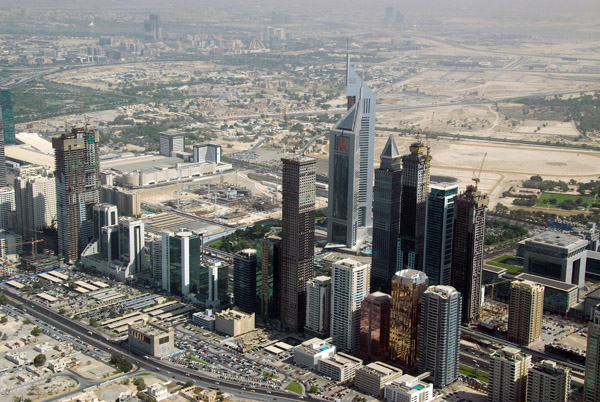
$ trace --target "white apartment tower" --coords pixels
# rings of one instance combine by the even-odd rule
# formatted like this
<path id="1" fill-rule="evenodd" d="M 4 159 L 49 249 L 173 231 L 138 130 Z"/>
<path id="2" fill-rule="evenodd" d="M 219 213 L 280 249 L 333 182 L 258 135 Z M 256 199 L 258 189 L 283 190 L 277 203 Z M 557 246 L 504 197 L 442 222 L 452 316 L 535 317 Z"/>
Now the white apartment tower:
<path id="1" fill-rule="evenodd" d="M 506 347 L 495 352 L 490 355 L 489 374 L 488 397 L 488 402 L 504 402 L 508 401 L 515 402 L 526 402 L 527 398 L 527 383 L 528 371 L 531 366 L 531 355 L 523 353 L 518 349 L 510 347 Z"/>
<path id="2" fill-rule="evenodd" d="M 56 201 L 56 189 L 55 178 L 52 176 L 44 176 L 38 173 L 30 175 L 23 175 L 16 177 L 14 181 L 16 212 L 16 220 L 15 227 L 16 231 L 27 239 L 34 237 L 34 230 L 39 230 L 45 227 L 51 227 L 57 218 Z"/>
<path id="3" fill-rule="evenodd" d="M 320 276 L 307 281 L 307 301 L 306 324 L 305 330 L 317 336 L 324 337 L 328 337 L 330 332 L 331 306 L 331 277 L 325 276 Z"/>
<path id="4" fill-rule="evenodd" d="M 339 350 L 350 353 L 356 353 L 359 348 L 361 304 L 364 298 L 369 294 L 370 284 L 370 264 L 366 263 L 362 263 L 349 258 L 334 262 L 332 270 L 332 293 L 331 316 L 331 335 L 334 343 Z"/>
<path id="5" fill-rule="evenodd" d="M 527 391 L 527 402 L 567 402 L 568 398 L 571 376 L 571 369 L 557 365 L 554 361 L 544 360 L 529 368 L 529 373 Z"/>

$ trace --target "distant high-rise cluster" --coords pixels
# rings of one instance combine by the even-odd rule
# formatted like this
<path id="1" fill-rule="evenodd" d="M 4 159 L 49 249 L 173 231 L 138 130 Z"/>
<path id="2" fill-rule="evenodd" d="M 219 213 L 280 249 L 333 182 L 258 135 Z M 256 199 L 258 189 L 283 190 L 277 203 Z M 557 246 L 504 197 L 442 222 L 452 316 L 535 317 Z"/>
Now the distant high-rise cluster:
<path id="1" fill-rule="evenodd" d="M 162 40 L 162 27 L 159 15 L 155 14 L 150 14 L 148 19 L 144 21 L 144 39 L 149 42 L 157 42 Z"/>

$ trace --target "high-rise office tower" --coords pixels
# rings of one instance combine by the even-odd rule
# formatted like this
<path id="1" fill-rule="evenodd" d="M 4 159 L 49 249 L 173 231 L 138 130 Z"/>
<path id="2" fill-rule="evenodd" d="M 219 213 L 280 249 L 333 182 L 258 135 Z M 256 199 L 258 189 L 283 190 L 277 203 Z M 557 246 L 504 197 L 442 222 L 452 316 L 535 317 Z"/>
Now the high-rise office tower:
<path id="1" fill-rule="evenodd" d="M 519 280 L 511 282 L 510 293 L 509 311 L 508 324 L 508 340 L 518 344 L 527 346 L 540 339 L 541 335 L 543 308 L 544 290 L 544 286 L 540 284 L 525 280 Z"/>
<path id="2" fill-rule="evenodd" d="M 347 90 L 347 113 L 336 124 L 331 130 L 329 168 L 330 175 L 329 194 L 328 233 L 328 243 L 333 244 L 344 245 L 349 248 L 354 248 L 362 242 L 372 224 L 373 184 L 374 139 L 375 129 L 376 95 L 353 70 L 348 55 L 346 80 Z"/>
<path id="3" fill-rule="evenodd" d="M 360 159 L 358 177 L 359 175 L 358 194 L 358 222 L 359 228 L 370 228 L 372 225 L 372 219 L 371 215 L 373 199 L 373 176 L 376 110 L 376 95 L 364 81 L 353 69 L 350 64 L 350 58 L 348 54 L 347 61 L 347 75 L 346 79 L 347 91 L 347 107 L 349 111 L 354 104 L 359 104 L 360 112 L 356 121 L 360 128 L 358 131 L 359 137 Z"/>
<path id="4" fill-rule="evenodd" d="M 527 396 L 527 402 L 567 402 L 569 393 L 571 374 L 571 369 L 557 365 L 554 361 L 544 360 L 537 363 L 529 369 L 528 375 Z"/>
<path id="5" fill-rule="evenodd" d="M 3 123 L 0 117 L 0 187 L 7 186 L 8 183 L 7 178 L 7 172 L 5 152 L 4 133 L 4 128 Z"/>
<path id="6" fill-rule="evenodd" d="M 328 338 L 330 333 L 331 307 L 331 277 L 325 276 L 319 276 L 307 281 L 307 302 L 306 325 L 305 332 L 320 338 Z"/>
<path id="7" fill-rule="evenodd" d="M 191 293 L 195 294 L 202 291 L 200 288 L 204 286 L 208 289 L 208 277 L 207 270 L 202 267 L 202 260 L 203 236 L 190 232 L 184 232 L 172 233 L 164 232 L 162 235 L 162 288 L 170 293 L 174 295 L 184 296 Z M 208 292 L 206 291 L 205 298 Z"/>
<path id="8" fill-rule="evenodd" d="M 419 141 L 410 145 L 410 154 L 402 156 L 402 188 L 400 222 L 400 230 L 398 238 L 398 255 L 397 268 L 402 269 L 406 268 L 423 270 L 423 255 L 425 238 L 426 214 L 426 204 L 430 173 L 430 158 L 429 147 Z"/>
<path id="9" fill-rule="evenodd" d="M 145 226 L 143 221 L 129 218 L 120 218 L 118 222 L 119 228 L 120 250 L 120 261 L 127 266 L 130 273 L 135 275 L 141 273 L 143 269 L 143 262 L 144 238 Z"/>
<path id="10" fill-rule="evenodd" d="M 451 275 L 452 254 L 454 215 L 454 198 L 458 192 L 458 186 L 454 184 L 443 186 L 431 186 L 431 190 L 428 196 L 427 207 L 424 258 L 424 271 L 427 275 L 430 281 L 430 285 L 450 285 Z"/>
<path id="11" fill-rule="evenodd" d="M 361 312 L 361 304 L 364 298 L 368 295 L 370 278 L 370 264 L 360 262 L 347 258 L 333 263 L 332 272 L 332 294 L 331 317 L 331 335 L 338 350 L 352 354 L 358 352 L 359 346 L 360 320 Z"/>
<path id="12" fill-rule="evenodd" d="M 109 226 L 117 225 L 118 221 L 118 210 L 116 206 L 111 204 L 103 203 L 101 204 L 97 204 L 92 207 L 92 218 L 94 225 L 94 238 L 100 239 L 101 235 L 102 228 Z M 102 251 L 100 247 L 100 251 Z"/>
<path id="13" fill-rule="evenodd" d="M 0 89 L 0 106 L 3 126 L 4 128 L 4 145 L 14 145 L 16 142 L 15 131 L 14 116 L 13 105 L 11 99 L 10 91 L 7 89 Z"/>
<path id="14" fill-rule="evenodd" d="M 389 293 L 392 278 L 397 270 L 396 266 L 398 237 L 400 221 L 401 184 L 402 173 L 401 166 L 401 158 L 397 147 L 392 135 L 390 135 L 381 155 L 381 163 L 379 169 L 375 169 L 375 183 L 373 191 L 373 232 L 372 255 L 372 274 L 371 285 L 374 290 L 380 289 Z"/>
<path id="15" fill-rule="evenodd" d="M 490 356 L 489 371 L 488 402 L 504 402 L 508 401 L 515 402 L 525 402 L 527 398 L 527 387 L 528 371 L 531 366 L 531 355 L 526 354 L 515 348 L 510 347 L 506 347 L 502 349 L 494 352 Z"/>
<path id="16" fill-rule="evenodd" d="M 259 240 L 256 250 L 257 252 L 257 291 L 258 299 L 257 316 L 264 320 L 269 319 L 277 319 L 279 316 L 279 287 L 281 260 L 281 237 L 273 232 L 269 232 L 263 239 Z"/>
<path id="17" fill-rule="evenodd" d="M 430 372 L 430 378 L 436 387 L 442 388 L 454 382 L 458 378 L 460 339 L 460 330 L 462 299 L 461 295 L 452 287 L 444 285 L 430 286 L 424 293 L 421 310 L 421 318 L 419 344 L 419 372 Z"/>
<path id="18" fill-rule="evenodd" d="M 359 356 L 364 362 L 377 361 L 387 361 L 389 358 L 389 342 L 390 326 L 391 298 L 388 294 L 378 291 L 368 295 L 362 302 L 361 310 L 360 333 L 360 349 Z"/>
<path id="19" fill-rule="evenodd" d="M 588 334 L 586 354 L 585 379 L 585 389 L 584 398 L 585 402 L 594 402 L 600 400 L 600 303 L 592 309 L 592 317 L 588 327 Z"/>
<path id="20" fill-rule="evenodd" d="M 27 240 L 35 237 L 37 232 L 44 228 L 51 227 L 56 220 L 57 215 L 56 190 L 55 178 L 52 176 L 47 176 L 37 173 L 33 174 L 23 174 L 16 177 L 14 181 L 16 212 L 16 218 L 15 229 Z"/>
<path id="21" fill-rule="evenodd" d="M 476 190 L 474 186 L 468 186 L 465 192 L 455 197 L 454 202 L 454 221 L 451 281 L 451 285 L 463 295 L 462 322 L 468 324 L 478 322 L 480 313 L 483 259 L 486 209 L 489 201 L 488 196 Z"/>
<path id="22" fill-rule="evenodd" d="M 144 21 L 144 39 L 150 42 L 154 42 L 162 40 L 162 27 L 159 15 L 155 14 L 150 14 L 149 19 Z"/>
<path id="23" fill-rule="evenodd" d="M 282 160 L 283 165 L 282 174 L 282 238 L 280 318 L 282 330 L 292 332 L 302 332 L 306 319 L 306 282 L 314 277 L 314 244 L 316 159 L 302 155 Z"/>
<path id="24" fill-rule="evenodd" d="M 329 189 L 328 228 L 328 244 L 333 245 L 338 245 L 350 248 L 356 247 L 359 239 L 358 216 L 358 185 L 359 179 L 358 174 L 360 154 L 359 149 L 359 140 L 357 132 L 360 128 L 356 126 L 356 116 L 359 105 L 355 105 L 349 111 L 332 129 L 330 133 L 329 169 L 330 175 Z"/>
<path id="25" fill-rule="evenodd" d="M 233 286 L 234 300 L 234 304 L 242 311 L 251 314 L 256 312 L 256 299 L 257 289 L 256 285 L 257 279 L 257 263 L 256 250 L 252 249 L 246 249 L 240 251 L 233 256 L 233 274 L 234 282 Z"/>
<path id="26" fill-rule="evenodd" d="M 392 279 L 391 290 L 391 301 L 390 346 L 391 360 L 396 362 L 408 370 L 412 370 L 416 368 L 418 355 L 419 343 L 419 336 L 421 315 L 422 297 L 428 285 L 428 279 L 424 272 L 410 269 L 406 269 L 397 272 Z"/>
<path id="27" fill-rule="evenodd" d="M 159 147 L 160 155 L 171 157 L 174 152 L 183 152 L 185 147 L 185 137 L 183 133 L 176 133 L 167 132 L 163 133 L 160 133 L 160 140 Z"/>
<path id="28" fill-rule="evenodd" d="M 71 132 L 52 138 L 52 144 L 55 151 L 56 168 L 55 172 L 58 226 L 58 236 L 59 252 L 67 263 L 73 263 L 77 261 L 81 252 L 93 237 L 92 208 L 99 200 L 99 189 L 100 185 L 98 148 L 99 134 L 96 130 L 89 130 L 85 128 L 73 128 Z"/>

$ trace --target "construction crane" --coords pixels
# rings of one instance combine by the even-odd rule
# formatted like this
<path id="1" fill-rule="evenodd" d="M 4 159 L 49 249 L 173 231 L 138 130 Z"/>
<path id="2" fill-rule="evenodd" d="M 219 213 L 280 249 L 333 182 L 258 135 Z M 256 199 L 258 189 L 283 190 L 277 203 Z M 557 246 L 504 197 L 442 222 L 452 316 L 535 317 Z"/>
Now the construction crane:
<path id="1" fill-rule="evenodd" d="M 472 181 L 476 182 L 475 183 L 475 191 L 479 190 L 478 189 L 478 185 L 480 181 L 480 177 L 482 172 L 487 155 L 487 152 L 486 152 L 483 157 L 479 170 L 476 176 L 475 172 L 474 171 Z"/>
<path id="2" fill-rule="evenodd" d="M 501 309 L 495 309 L 494 292 L 496 286 L 500 284 L 509 283 L 513 282 L 511 281 L 513 280 L 506 279 L 484 285 L 484 289 L 485 288 L 491 287 L 490 302 L 492 314 L 494 319 L 498 317 L 495 317 L 501 313 Z"/>

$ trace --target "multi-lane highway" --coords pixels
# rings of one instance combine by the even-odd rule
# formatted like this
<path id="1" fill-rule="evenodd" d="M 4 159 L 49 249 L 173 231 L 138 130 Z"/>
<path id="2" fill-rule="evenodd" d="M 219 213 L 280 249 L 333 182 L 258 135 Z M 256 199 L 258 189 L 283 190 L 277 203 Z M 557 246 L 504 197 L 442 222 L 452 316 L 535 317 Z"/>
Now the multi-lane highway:
<path id="1" fill-rule="evenodd" d="M 199 386 L 219 389 L 225 392 L 248 399 L 275 400 L 284 400 L 295 401 L 299 399 L 314 400 L 321 400 L 307 395 L 303 396 L 281 390 L 274 390 L 257 387 L 253 388 L 227 380 L 211 378 L 202 373 L 182 367 L 173 365 L 165 361 L 154 359 L 146 359 L 131 353 L 126 347 L 111 342 L 105 335 L 92 332 L 92 329 L 79 322 L 74 321 L 55 312 L 35 300 L 31 300 L 17 293 L 5 285 L 1 285 L 2 289 L 9 297 L 9 303 L 36 318 L 50 324 L 64 332 L 77 338 L 102 351 L 109 353 L 117 353 L 125 356 L 141 370 L 153 371 L 181 382 L 192 380 Z"/>

